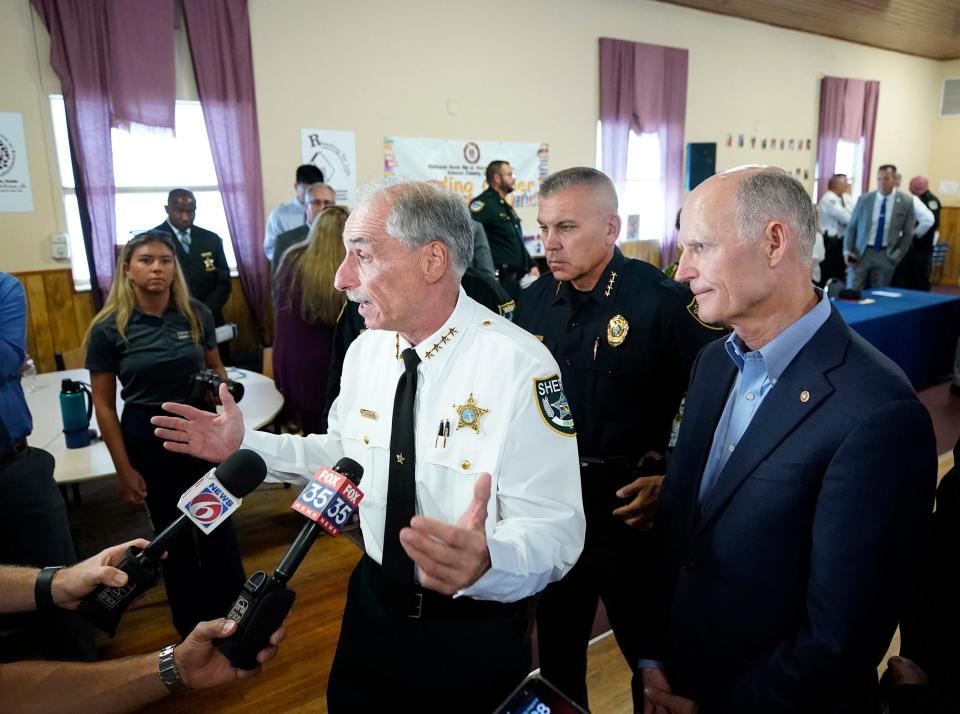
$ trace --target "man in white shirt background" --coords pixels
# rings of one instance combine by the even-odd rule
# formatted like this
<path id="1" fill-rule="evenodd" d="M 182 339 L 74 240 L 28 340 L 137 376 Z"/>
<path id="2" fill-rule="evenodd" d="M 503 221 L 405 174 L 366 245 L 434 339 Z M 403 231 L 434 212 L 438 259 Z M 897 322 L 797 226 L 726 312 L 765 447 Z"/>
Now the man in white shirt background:
<path id="1" fill-rule="evenodd" d="M 845 203 L 844 196 L 848 196 L 847 191 L 849 184 L 846 174 L 835 174 L 830 179 L 827 190 L 818 203 L 819 226 L 823 239 L 825 254 L 820 264 L 820 278 L 817 282 L 822 287 L 831 278 L 845 279 L 846 270 L 843 257 L 843 237 L 851 216 L 851 211 Z"/>

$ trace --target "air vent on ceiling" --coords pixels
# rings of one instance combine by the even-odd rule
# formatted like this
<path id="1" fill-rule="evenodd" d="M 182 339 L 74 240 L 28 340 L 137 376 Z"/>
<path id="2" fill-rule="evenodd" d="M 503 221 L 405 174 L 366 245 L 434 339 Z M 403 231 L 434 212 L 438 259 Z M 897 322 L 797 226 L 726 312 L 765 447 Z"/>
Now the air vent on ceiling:
<path id="1" fill-rule="evenodd" d="M 960 117 L 960 77 L 944 78 L 941 102 L 940 113 L 940 117 Z"/>

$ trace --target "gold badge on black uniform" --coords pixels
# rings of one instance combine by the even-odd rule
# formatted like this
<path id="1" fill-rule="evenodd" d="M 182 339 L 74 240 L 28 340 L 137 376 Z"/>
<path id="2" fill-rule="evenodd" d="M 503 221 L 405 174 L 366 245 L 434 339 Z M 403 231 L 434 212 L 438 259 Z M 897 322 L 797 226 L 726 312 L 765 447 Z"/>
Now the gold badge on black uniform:
<path id="1" fill-rule="evenodd" d="M 607 340 L 609 345 L 613 347 L 618 347 L 624 342 L 629 330 L 629 325 L 627 321 L 623 316 L 618 314 L 611 318 L 607 327 Z"/>
<path id="2" fill-rule="evenodd" d="M 201 258 L 203 261 L 204 267 L 207 272 L 212 272 L 216 270 L 216 267 L 214 262 L 213 253 L 208 251 L 201 253 Z"/>

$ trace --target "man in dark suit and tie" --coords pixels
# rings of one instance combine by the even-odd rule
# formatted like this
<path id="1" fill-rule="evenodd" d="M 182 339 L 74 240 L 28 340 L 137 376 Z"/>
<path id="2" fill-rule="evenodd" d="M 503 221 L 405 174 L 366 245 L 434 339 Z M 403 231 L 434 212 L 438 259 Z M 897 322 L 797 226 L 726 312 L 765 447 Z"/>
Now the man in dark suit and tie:
<path id="1" fill-rule="evenodd" d="M 848 274 L 849 286 L 857 290 L 872 287 L 882 287 L 890 285 L 895 268 L 911 246 L 916 222 L 912 197 L 896 189 L 896 179 L 897 171 L 895 165 L 885 164 L 878 169 L 877 191 L 862 195 L 857 201 L 846 229 L 844 240 L 844 259 L 851 269 Z"/>
<path id="2" fill-rule="evenodd" d="M 817 215 L 802 185 L 780 169 L 752 168 L 717 175 L 702 184 L 685 200 L 679 236 L 683 251 L 676 278 L 688 282 L 698 301 L 701 320 L 732 325 L 735 333 L 704 348 L 694 366 L 679 438 L 660 496 L 655 531 L 664 539 L 663 560 L 649 573 L 658 604 L 651 617 L 651 633 L 640 657 L 648 712 L 825 713 L 875 711 L 878 666 L 897 626 L 925 521 L 930 512 L 936 479 L 936 452 L 931 420 L 900 369 L 852 331 L 809 279 Z"/>
<path id="3" fill-rule="evenodd" d="M 223 308 L 230 296 L 231 284 L 229 269 L 224 253 L 222 240 L 217 234 L 195 225 L 196 201 L 193 193 L 186 189 L 178 188 L 170 191 L 165 209 L 168 219 L 152 230 L 173 235 L 177 249 L 177 260 L 184 274 L 191 296 L 204 303 L 212 312 L 216 326 L 224 324 Z M 228 358 L 224 343 L 220 345 L 221 357 L 225 362 Z"/>

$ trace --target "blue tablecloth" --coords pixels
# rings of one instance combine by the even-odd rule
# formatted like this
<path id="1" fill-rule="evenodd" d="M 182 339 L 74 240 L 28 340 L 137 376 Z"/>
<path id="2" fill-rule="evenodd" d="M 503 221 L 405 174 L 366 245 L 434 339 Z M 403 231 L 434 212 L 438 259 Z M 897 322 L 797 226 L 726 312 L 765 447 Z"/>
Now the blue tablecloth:
<path id="1" fill-rule="evenodd" d="M 875 302 L 864 304 L 837 300 L 833 303 L 850 326 L 863 337 L 900 366 L 917 389 L 932 384 L 952 372 L 953 360 L 960 328 L 960 296 L 948 295 L 894 288 L 883 288 L 880 292 L 898 293 L 899 297 L 877 295 L 875 290 L 865 290 L 863 296 Z"/>

